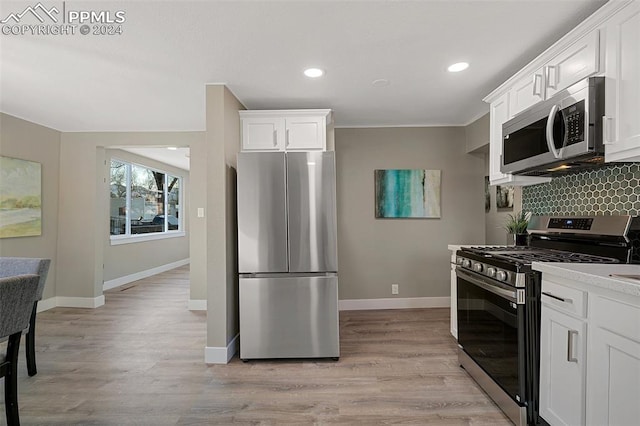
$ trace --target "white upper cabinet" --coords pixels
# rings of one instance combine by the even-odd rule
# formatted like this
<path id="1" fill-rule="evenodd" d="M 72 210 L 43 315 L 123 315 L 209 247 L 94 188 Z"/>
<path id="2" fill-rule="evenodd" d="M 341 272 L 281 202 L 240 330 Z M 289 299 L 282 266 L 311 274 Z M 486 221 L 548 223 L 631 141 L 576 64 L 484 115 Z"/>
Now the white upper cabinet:
<path id="1" fill-rule="evenodd" d="M 545 99 L 550 98 L 560 91 L 583 79 L 584 79 L 599 72 L 599 30 L 594 30 L 567 48 L 556 56 L 544 66 L 544 70 L 546 93 Z"/>
<path id="2" fill-rule="evenodd" d="M 490 151 L 490 180 L 492 184 L 529 185 L 551 180 L 548 178 L 537 178 L 523 177 L 500 173 L 502 146 L 501 126 L 506 121 L 539 102 L 547 100 L 568 87 L 590 76 L 605 75 L 606 116 L 603 127 L 606 161 L 640 161 L 640 0 L 620 0 L 607 3 L 485 98 L 485 102 L 490 103 L 491 124 Z"/>
<path id="3" fill-rule="evenodd" d="M 606 30 L 605 115 L 603 130 L 605 147 L 605 161 L 640 161 L 640 1 L 634 1 L 619 12 L 607 23 Z"/>
<path id="4" fill-rule="evenodd" d="M 542 68 L 532 74 L 528 75 L 515 82 L 512 88 L 509 92 L 509 98 L 511 107 L 512 115 L 515 115 L 540 101 L 544 99 L 545 93 L 545 84 L 543 70 Z"/>
<path id="5" fill-rule="evenodd" d="M 331 122 L 331 110 L 255 110 L 251 111 L 240 111 L 242 151 L 322 151 L 327 150 L 327 128 Z"/>
<path id="6" fill-rule="evenodd" d="M 490 174 L 489 178 L 491 183 L 507 180 L 508 176 L 500 171 L 502 151 L 502 124 L 509 119 L 509 97 L 506 93 L 502 97 L 491 103 L 490 110 L 490 163 L 489 161 Z"/>
<path id="7" fill-rule="evenodd" d="M 588 77 L 598 73 L 599 69 L 599 31 L 595 30 L 567 47 L 531 74 L 527 74 L 513 82 L 509 91 L 511 111 L 511 117 L 543 100 L 548 99 L 560 91 Z"/>
<path id="8" fill-rule="evenodd" d="M 325 132 L 326 130 L 325 116 L 297 116 L 295 117 L 285 117 L 285 127 L 286 131 L 285 138 L 285 150 L 325 150 L 326 140 Z"/>
<path id="9" fill-rule="evenodd" d="M 285 129 L 284 120 L 276 117 L 242 117 L 241 111 L 242 141 L 242 149 L 245 151 L 279 151 L 284 145 L 284 141 Z"/>

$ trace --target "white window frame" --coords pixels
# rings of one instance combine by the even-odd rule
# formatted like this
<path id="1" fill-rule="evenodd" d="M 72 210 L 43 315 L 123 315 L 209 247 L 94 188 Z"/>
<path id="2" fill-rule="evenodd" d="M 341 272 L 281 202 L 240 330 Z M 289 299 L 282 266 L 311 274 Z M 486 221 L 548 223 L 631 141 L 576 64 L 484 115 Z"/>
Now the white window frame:
<path id="1" fill-rule="evenodd" d="M 111 162 L 116 161 L 126 165 L 125 180 L 126 178 L 126 199 L 125 234 L 115 235 L 110 235 L 110 245 L 117 245 L 173 238 L 186 236 L 183 218 L 185 213 L 181 207 L 178 222 L 178 230 L 168 230 L 168 204 L 169 200 L 168 187 L 168 176 L 170 175 L 179 179 L 179 206 L 184 206 L 184 198 L 183 176 L 145 165 L 116 157 L 111 157 L 109 161 L 109 182 L 111 181 Z M 140 234 L 131 234 L 131 190 L 132 168 L 133 165 L 164 174 L 164 189 L 165 193 L 164 200 L 164 227 L 165 231 Z M 109 183 L 109 192 L 112 185 Z"/>

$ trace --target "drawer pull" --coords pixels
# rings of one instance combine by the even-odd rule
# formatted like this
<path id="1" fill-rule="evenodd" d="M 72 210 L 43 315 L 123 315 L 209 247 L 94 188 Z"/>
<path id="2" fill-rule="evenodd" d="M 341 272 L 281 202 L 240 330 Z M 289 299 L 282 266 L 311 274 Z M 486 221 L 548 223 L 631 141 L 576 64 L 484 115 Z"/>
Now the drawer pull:
<path id="1" fill-rule="evenodd" d="M 572 304 L 573 302 L 573 300 L 572 299 L 564 298 L 557 296 L 547 292 L 542 292 L 542 295 L 544 295 L 552 298 L 562 302 Z"/>
<path id="2" fill-rule="evenodd" d="M 534 74 L 533 77 L 533 90 L 532 95 L 542 97 L 542 94 L 541 89 L 538 85 L 538 80 L 541 80 L 542 76 L 538 74 Z"/>
<path id="3" fill-rule="evenodd" d="M 578 331 L 574 330 L 568 330 L 568 334 L 567 337 L 568 341 L 567 354 L 567 361 L 570 362 L 578 362 L 578 359 L 574 356 L 573 349 L 573 337 L 574 335 L 578 336 Z"/>

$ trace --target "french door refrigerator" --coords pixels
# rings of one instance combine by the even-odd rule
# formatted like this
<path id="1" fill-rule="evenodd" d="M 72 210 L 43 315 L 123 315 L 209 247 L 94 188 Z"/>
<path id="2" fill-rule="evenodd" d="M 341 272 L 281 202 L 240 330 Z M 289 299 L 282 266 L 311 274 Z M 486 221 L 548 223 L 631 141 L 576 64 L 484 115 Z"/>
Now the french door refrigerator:
<path id="1" fill-rule="evenodd" d="M 335 162 L 334 152 L 238 153 L 237 177 L 240 328 L 240 356 L 242 360 L 261 358 L 292 358 L 339 357 L 337 245 Z"/>

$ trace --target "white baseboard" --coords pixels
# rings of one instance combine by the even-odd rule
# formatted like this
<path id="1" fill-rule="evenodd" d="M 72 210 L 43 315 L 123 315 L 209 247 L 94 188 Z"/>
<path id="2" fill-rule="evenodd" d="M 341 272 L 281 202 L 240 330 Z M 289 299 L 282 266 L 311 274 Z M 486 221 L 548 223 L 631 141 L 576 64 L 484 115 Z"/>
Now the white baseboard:
<path id="1" fill-rule="evenodd" d="M 44 299 L 38 302 L 37 308 L 37 312 L 40 312 L 48 310 L 56 307 L 57 305 L 56 301 L 57 303 L 56 297 L 52 297 L 50 298 Z"/>
<path id="2" fill-rule="evenodd" d="M 230 341 L 226 347 L 205 347 L 205 363 L 210 364 L 227 364 L 233 357 L 237 351 L 238 347 L 239 334 L 235 334 L 237 335 Z"/>
<path id="3" fill-rule="evenodd" d="M 207 300 L 205 299 L 189 299 L 188 302 L 188 310 L 193 311 L 206 311 L 207 309 Z"/>
<path id="4" fill-rule="evenodd" d="M 185 259 L 163 265 L 121 277 L 112 280 L 104 281 L 103 286 L 103 291 L 109 290 L 132 282 L 174 269 L 178 267 L 186 265 L 190 263 L 190 258 Z"/>
<path id="5" fill-rule="evenodd" d="M 433 308 L 450 307 L 450 297 L 416 297 L 414 298 L 390 298 L 368 299 L 351 299 L 339 300 L 339 310 L 343 311 L 350 310 L 364 310 L 387 309 L 399 309 L 422 308 Z"/>
<path id="6" fill-rule="evenodd" d="M 72 297 L 56 296 L 56 306 L 59 307 L 86 308 L 96 308 L 105 305 L 105 299 L 104 295 L 93 298 L 89 297 Z"/>

